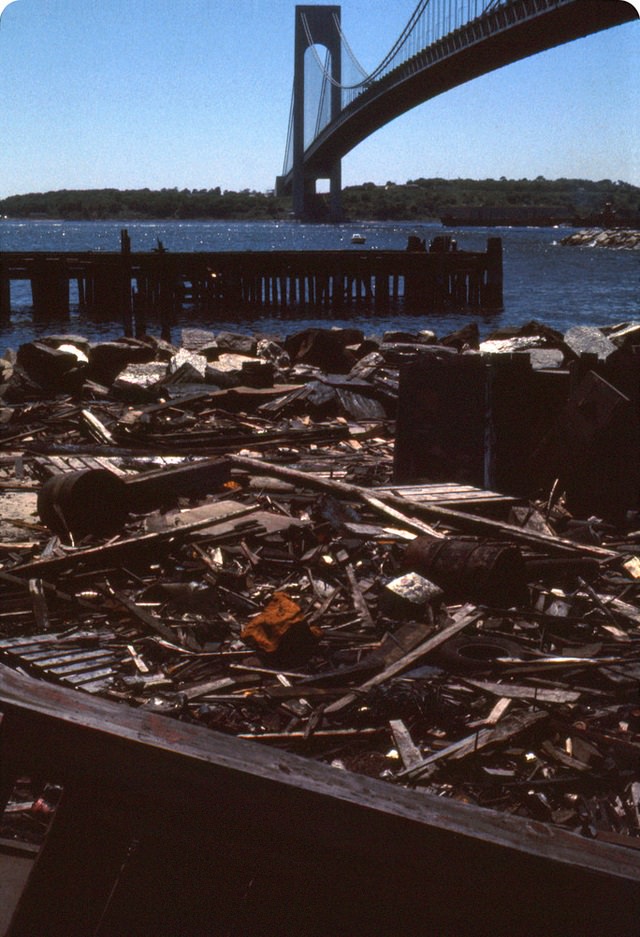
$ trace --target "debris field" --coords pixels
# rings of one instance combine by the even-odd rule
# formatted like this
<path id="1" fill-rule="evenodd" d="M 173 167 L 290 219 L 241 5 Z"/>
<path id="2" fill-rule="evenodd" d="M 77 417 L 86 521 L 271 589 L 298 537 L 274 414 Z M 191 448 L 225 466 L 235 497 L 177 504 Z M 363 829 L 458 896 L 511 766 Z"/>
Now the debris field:
<path id="1" fill-rule="evenodd" d="M 640 522 L 634 437 L 639 403 L 630 388 L 639 325 L 576 330 L 564 337 L 533 324 L 480 342 L 474 327 L 440 339 L 428 331 L 369 339 L 355 329 L 312 329 L 282 339 L 185 330 L 179 348 L 149 336 L 91 344 L 77 336 L 50 336 L 0 358 L 0 661 L 24 674 L 295 753 L 335 767 L 478 806 L 547 822 L 588 837 L 634 848 L 640 847 Z M 559 390 L 556 411 L 543 406 L 547 435 L 529 420 L 528 458 L 507 472 L 498 419 L 494 469 L 475 476 L 457 442 L 428 451 L 419 414 L 406 426 L 405 372 L 463 360 L 509 363 Z M 15 792 L 3 819 L 3 835 L 34 838 L 56 801 L 56 789 L 22 786 Z M 563 428 L 574 411 L 590 421 L 584 433 L 565 450 Z M 622 469 L 608 483 L 593 461 L 594 452 Z M 415 468 L 415 452 L 429 455 Z M 493 484 L 508 475 L 511 487 Z"/>

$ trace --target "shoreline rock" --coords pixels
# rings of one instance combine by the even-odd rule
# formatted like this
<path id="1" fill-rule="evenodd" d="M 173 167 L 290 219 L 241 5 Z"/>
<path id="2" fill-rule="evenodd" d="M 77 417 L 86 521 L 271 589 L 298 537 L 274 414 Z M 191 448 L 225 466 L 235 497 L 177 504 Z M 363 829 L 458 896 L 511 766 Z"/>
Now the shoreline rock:
<path id="1" fill-rule="evenodd" d="M 636 250 L 640 249 L 640 231 L 636 229 L 611 229 L 587 228 L 573 233 L 561 239 L 559 243 L 563 245 L 574 246 L 603 247 L 618 249 L 629 249 Z"/>

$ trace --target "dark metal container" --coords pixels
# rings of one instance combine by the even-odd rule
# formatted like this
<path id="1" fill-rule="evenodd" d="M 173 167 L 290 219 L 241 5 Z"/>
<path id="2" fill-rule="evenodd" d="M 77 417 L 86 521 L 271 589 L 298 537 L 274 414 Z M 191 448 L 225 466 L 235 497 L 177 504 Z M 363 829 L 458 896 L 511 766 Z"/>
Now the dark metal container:
<path id="1" fill-rule="evenodd" d="M 522 602 L 526 597 L 526 574 L 524 561 L 518 546 L 475 538 L 457 538 L 435 539 L 426 536 L 417 538 L 408 545 L 405 554 L 405 567 L 425 576 L 445 591 L 447 599 L 469 600 L 484 604 L 508 606 Z"/>
<path id="2" fill-rule="evenodd" d="M 68 539 L 70 534 L 76 539 L 92 534 L 98 536 L 109 536 L 119 532 L 125 523 L 128 512 L 128 491 L 124 481 L 106 469 L 85 469 L 56 475 L 46 481 L 38 493 L 37 506 L 40 518 L 44 524 L 63 539 Z"/>

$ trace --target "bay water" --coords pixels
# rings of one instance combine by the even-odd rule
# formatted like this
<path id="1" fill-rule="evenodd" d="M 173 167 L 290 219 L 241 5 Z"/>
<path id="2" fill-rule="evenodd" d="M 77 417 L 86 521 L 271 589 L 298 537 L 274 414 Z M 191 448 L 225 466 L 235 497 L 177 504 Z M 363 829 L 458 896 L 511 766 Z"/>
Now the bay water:
<path id="1" fill-rule="evenodd" d="M 520 325 L 535 319 L 563 332 L 572 325 L 608 325 L 640 318 L 640 251 L 588 246 L 563 246 L 560 241 L 572 228 L 444 228 L 439 223 L 373 222 L 338 224 L 304 224 L 291 221 L 255 222 L 187 221 L 65 221 L 0 219 L 0 251 L 119 251 L 121 229 L 129 232 L 132 251 L 149 251 L 161 244 L 169 251 L 353 250 L 351 238 L 356 231 L 367 239 L 362 249 L 405 249 L 409 235 L 415 234 L 429 242 L 436 234 L 452 234 L 461 250 L 485 250 L 488 237 L 502 237 L 504 257 L 504 312 L 488 316 L 465 312 L 410 314 L 400 311 L 381 314 L 364 308 L 349 317 L 313 312 L 283 319 L 272 313 L 243 317 L 213 318 L 186 308 L 179 315 L 172 333 L 173 342 L 179 343 L 180 328 L 194 326 L 206 329 L 257 332 L 283 336 L 309 326 L 358 326 L 368 335 L 379 335 L 388 329 L 416 330 L 429 328 L 440 337 L 476 320 L 483 338 L 496 328 Z M 31 314 L 31 294 L 28 282 L 13 282 L 11 323 L 0 323 L 0 351 L 52 332 L 81 334 L 94 341 L 122 335 L 122 324 L 93 321 L 75 306 L 66 321 L 33 324 Z M 148 332 L 160 334 L 160 326 L 150 321 Z"/>

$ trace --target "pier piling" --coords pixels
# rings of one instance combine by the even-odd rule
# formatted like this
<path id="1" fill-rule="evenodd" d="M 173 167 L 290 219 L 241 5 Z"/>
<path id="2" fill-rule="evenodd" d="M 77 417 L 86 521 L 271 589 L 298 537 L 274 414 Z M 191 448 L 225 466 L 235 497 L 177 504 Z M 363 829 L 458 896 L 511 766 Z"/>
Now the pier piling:
<path id="1" fill-rule="evenodd" d="M 40 321 L 65 318 L 69 313 L 69 285 L 70 279 L 63 256 L 56 256 L 46 255 L 35 259 L 31 266 L 31 276 L 30 274 L 34 318 Z"/>
<path id="2" fill-rule="evenodd" d="M 6 263 L 0 255 L 0 322 L 10 321 L 11 307 L 11 295 L 9 271 Z"/>
<path id="3" fill-rule="evenodd" d="M 70 310 L 70 286 L 73 282 L 79 308 L 100 321 L 122 322 L 125 335 L 141 334 L 152 320 L 160 323 L 166 335 L 180 310 L 188 307 L 192 314 L 238 316 L 267 308 L 280 315 L 316 310 L 331 312 L 387 311 L 391 308 L 418 314 L 455 310 L 493 312 L 502 309 L 502 239 L 489 238 L 486 252 L 447 250 L 246 251 L 173 253 L 161 246 L 147 253 L 132 252 L 128 232 L 121 231 L 121 252 L 80 253 L 44 252 L 0 252 L 0 319 L 11 320 L 11 281 L 26 280 L 31 283 L 34 317 L 43 321 L 68 317 Z"/>

